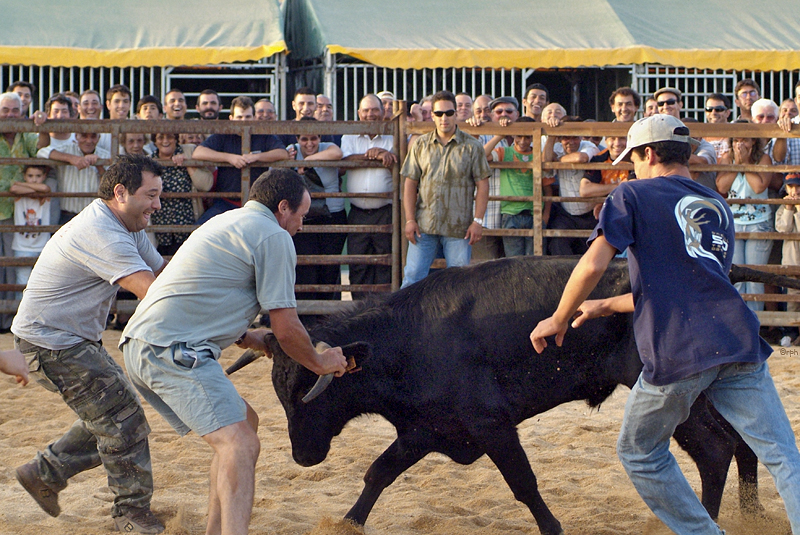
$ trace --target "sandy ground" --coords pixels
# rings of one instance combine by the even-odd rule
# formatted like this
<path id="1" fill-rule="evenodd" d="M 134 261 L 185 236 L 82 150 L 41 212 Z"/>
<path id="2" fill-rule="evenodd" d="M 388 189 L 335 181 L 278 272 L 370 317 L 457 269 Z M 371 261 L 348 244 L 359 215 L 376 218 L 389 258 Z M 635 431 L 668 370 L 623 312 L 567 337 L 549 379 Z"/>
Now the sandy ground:
<path id="1" fill-rule="evenodd" d="M 534 534 L 539 532 L 528 510 L 514 498 L 498 471 L 485 457 L 465 468 L 440 455 L 430 455 L 412 468 L 382 494 L 362 533 L 339 522 L 361 492 L 363 475 L 369 465 L 395 438 L 394 428 L 379 417 L 364 417 L 350 423 L 334 442 L 328 459 L 316 467 L 302 468 L 292 461 L 284 413 L 270 384 L 270 362 L 264 358 L 232 376 L 237 388 L 259 413 L 262 450 L 257 468 L 255 502 L 250 533 L 331 535 L 353 533 L 406 535 L 429 534 Z M 544 498 L 569 535 L 666 534 L 670 532 L 652 515 L 635 492 L 615 456 L 614 447 L 628 389 L 620 388 L 597 412 L 578 402 L 564 405 L 521 424 L 519 433 L 537 477 Z M 32 458 L 38 450 L 62 434 L 75 418 L 59 397 L 33 384 L 21 389 L 5 376 L 0 382 L 0 535 L 101 534 L 113 529 L 110 512 L 110 496 L 102 467 L 76 476 L 59 497 L 63 512 L 59 518 L 51 518 L 40 510 L 14 479 L 14 468 Z M 179 438 L 149 406 L 144 407 L 152 427 L 151 448 L 156 489 L 151 507 L 167 526 L 166 534 L 204 534 L 210 448 L 196 435 Z M 731 472 L 719 522 L 729 535 L 769 535 L 786 533 L 789 525 L 772 481 L 763 466 L 760 472 L 761 495 L 767 517 L 751 522 L 740 516 L 737 503 L 735 469 Z M 800 429 L 800 348 L 778 349 L 770 360 L 771 369 L 795 430 Z M 700 484 L 695 468 L 676 445 L 673 450 L 696 490 Z M 123 361 L 115 346 L 120 333 L 107 330 L 103 340 L 116 359 Z M 242 351 L 232 348 L 223 352 L 222 366 L 230 364 Z M 0 350 L 12 347 L 11 335 L 1 335 Z"/>

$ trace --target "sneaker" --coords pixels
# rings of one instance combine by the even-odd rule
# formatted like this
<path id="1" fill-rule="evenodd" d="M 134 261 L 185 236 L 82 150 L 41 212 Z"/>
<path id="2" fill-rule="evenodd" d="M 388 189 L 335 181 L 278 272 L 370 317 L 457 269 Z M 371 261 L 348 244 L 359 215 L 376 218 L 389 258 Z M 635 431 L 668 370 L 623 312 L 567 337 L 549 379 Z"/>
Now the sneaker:
<path id="1" fill-rule="evenodd" d="M 786 348 L 786 347 L 790 347 L 792 343 L 792 340 L 790 336 L 783 336 L 780 340 L 780 346 Z"/>
<path id="2" fill-rule="evenodd" d="M 118 531 L 129 533 L 134 533 L 155 534 L 163 532 L 165 527 L 152 512 L 149 508 L 144 509 L 132 509 L 122 516 L 113 517 Z"/>
<path id="3" fill-rule="evenodd" d="M 16 478 L 22 486 L 33 498 L 42 509 L 49 515 L 56 518 L 60 513 L 60 507 L 58 503 L 58 493 L 41 480 L 36 461 L 32 461 L 16 469 Z"/>

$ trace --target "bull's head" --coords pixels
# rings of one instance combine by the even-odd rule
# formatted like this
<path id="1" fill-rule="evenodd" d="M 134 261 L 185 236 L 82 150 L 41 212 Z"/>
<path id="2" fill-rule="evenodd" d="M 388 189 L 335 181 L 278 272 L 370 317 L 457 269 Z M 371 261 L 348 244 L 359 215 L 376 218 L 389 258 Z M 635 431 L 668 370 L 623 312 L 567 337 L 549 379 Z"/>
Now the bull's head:
<path id="1" fill-rule="evenodd" d="M 309 403 L 308 395 L 325 376 L 318 376 L 293 360 L 285 353 L 274 336 L 266 335 L 265 342 L 273 359 L 272 380 L 277 395 L 287 415 L 288 426 L 294 461 L 303 466 L 310 466 L 318 464 L 326 458 L 332 438 L 340 432 L 347 420 L 339 405 L 343 401 L 331 395 L 322 396 Z M 368 357 L 370 350 L 369 345 L 361 343 L 342 348 L 345 355 L 359 359 Z M 323 390 L 318 387 L 314 397 L 320 396 Z M 322 380 L 329 384 L 330 380 Z"/>

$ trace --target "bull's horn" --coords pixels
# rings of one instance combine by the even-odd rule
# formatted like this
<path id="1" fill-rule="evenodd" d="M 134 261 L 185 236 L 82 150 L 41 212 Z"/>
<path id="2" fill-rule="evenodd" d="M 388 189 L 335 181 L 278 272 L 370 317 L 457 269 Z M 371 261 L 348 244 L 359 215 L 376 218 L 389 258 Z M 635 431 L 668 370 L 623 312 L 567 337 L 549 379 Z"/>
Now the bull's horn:
<path id="1" fill-rule="evenodd" d="M 316 382 L 312 388 L 302 399 L 303 403 L 308 403 L 320 395 L 331 383 L 334 377 L 333 372 L 328 374 L 319 376 Z M 331 346 L 324 342 L 318 342 L 315 348 L 317 353 L 321 353 L 330 348 Z"/>
<path id="2" fill-rule="evenodd" d="M 256 351 L 252 349 L 247 349 L 234 363 L 225 370 L 225 374 L 229 375 L 237 371 L 247 365 L 250 364 L 266 354 L 262 351 Z"/>

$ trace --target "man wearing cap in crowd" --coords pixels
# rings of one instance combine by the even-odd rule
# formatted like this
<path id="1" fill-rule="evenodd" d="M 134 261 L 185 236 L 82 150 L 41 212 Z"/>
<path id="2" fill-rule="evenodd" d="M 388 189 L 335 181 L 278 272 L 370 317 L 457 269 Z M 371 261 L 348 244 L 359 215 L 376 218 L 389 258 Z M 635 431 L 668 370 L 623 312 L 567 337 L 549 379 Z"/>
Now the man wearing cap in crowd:
<path id="1" fill-rule="evenodd" d="M 394 94 L 391 91 L 385 90 L 375 94 L 381 100 L 384 116 L 384 120 L 388 120 L 392 118 L 393 112 L 393 105 L 395 98 Z"/>
<path id="2" fill-rule="evenodd" d="M 682 95 L 679 89 L 668 87 L 660 89 L 653 94 L 656 100 L 659 114 L 665 114 L 670 115 L 680 120 L 680 112 L 682 108 Z M 716 152 L 713 146 L 707 141 L 699 138 L 699 145 L 693 146 L 693 152 L 689 159 L 689 165 L 713 165 L 717 163 Z M 706 171 L 695 175 L 695 180 L 715 190 L 714 182 L 716 177 L 716 173 L 712 171 Z"/>
<path id="3" fill-rule="evenodd" d="M 514 123 L 519 117 L 519 102 L 515 97 L 505 96 L 493 99 L 488 103 L 491 114 L 491 122 L 504 127 Z M 482 240 L 474 245 L 472 253 L 477 260 L 488 260 L 504 257 L 502 237 L 496 236 L 484 236 Z M 488 201 L 486 213 L 483 219 L 483 227 L 489 229 L 502 229 L 502 218 L 500 201 Z M 513 145 L 513 136 L 505 136 L 499 141 L 493 141 L 494 135 L 482 135 L 478 138 L 484 146 L 491 144 L 490 152 L 497 147 L 506 148 Z M 500 169 L 493 169 L 489 179 L 489 196 L 495 196 L 500 195 Z M 465 121 L 472 126 L 479 126 L 484 123 L 483 116 L 476 115 Z"/>
<path id="4" fill-rule="evenodd" d="M 737 431 L 771 472 L 784 503 L 794 534 L 800 534 L 800 458 L 792 429 L 765 362 L 773 350 L 759 335 L 759 323 L 728 279 L 733 257 L 734 219 L 723 197 L 689 179 L 688 160 L 695 142 L 682 122 L 666 113 L 638 120 L 629 130 L 626 149 L 613 163 L 630 158 L 638 179 L 621 184 L 607 197 L 587 253 L 581 258 L 566 286 L 554 316 L 539 323 L 531 334 L 532 345 L 539 354 L 547 348 L 546 338 L 555 335 L 555 344 L 561 346 L 570 323 L 574 329 L 591 319 L 616 313 L 633 313 L 635 340 L 644 368 L 629 396 L 617 447 L 618 455 L 637 491 L 653 512 L 675 533 L 723 533 L 705 510 L 668 448 L 676 426 L 687 418 L 693 402 L 702 392 Z M 586 300 L 616 254 L 627 249 L 632 293 L 601 300 Z"/>

